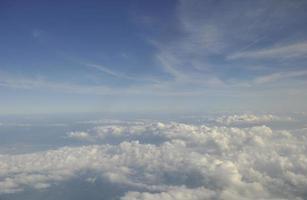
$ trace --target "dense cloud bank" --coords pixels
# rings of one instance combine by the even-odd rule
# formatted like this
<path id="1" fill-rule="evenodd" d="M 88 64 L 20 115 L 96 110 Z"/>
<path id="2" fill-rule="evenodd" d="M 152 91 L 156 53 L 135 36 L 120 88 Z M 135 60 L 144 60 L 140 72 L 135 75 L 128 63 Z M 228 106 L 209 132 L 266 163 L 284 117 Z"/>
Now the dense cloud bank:
<path id="1" fill-rule="evenodd" d="M 254 124 L 276 122 L 282 122 L 293 121 L 294 119 L 290 117 L 282 117 L 270 114 L 259 115 L 249 114 L 243 114 L 241 115 L 236 115 L 222 116 L 217 118 L 216 121 L 218 123 L 226 125 L 231 125 L 250 124 Z"/>
<path id="2" fill-rule="evenodd" d="M 76 177 L 86 171 L 94 172 L 95 176 L 87 177 L 84 181 L 93 182 L 101 178 L 113 184 L 123 185 L 130 189 L 121 197 L 122 200 L 181 199 L 189 200 L 224 199 L 307 199 L 307 138 L 303 131 L 299 134 L 286 131 L 276 131 L 266 126 L 256 126 L 247 128 L 213 127 L 175 123 L 153 123 L 145 121 L 137 123 L 117 123 L 99 126 L 85 131 L 67 133 L 66 140 L 75 139 L 87 142 L 88 146 L 67 147 L 36 153 L 16 155 L 0 155 L 0 193 L 4 194 L 20 192 L 29 188 L 40 190 Z"/>

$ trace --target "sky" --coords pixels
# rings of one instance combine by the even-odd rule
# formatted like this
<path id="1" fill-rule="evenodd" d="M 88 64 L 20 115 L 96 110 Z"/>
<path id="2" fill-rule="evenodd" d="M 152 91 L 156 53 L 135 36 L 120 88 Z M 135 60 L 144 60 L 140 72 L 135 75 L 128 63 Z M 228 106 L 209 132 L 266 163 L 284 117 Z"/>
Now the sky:
<path id="1" fill-rule="evenodd" d="M 307 71 L 307 2 L 302 0 L 287 1 L 283 0 L 235 1 L 171 0 L 143 1 L 139 0 L 95 1 L 67 0 L 63 1 L 31 0 L 26 1 L 10 0 L 1 0 L 0 8 L 0 114 L 60 113 L 83 112 L 141 112 L 145 113 L 168 112 L 245 111 L 307 111 L 306 101 Z"/>

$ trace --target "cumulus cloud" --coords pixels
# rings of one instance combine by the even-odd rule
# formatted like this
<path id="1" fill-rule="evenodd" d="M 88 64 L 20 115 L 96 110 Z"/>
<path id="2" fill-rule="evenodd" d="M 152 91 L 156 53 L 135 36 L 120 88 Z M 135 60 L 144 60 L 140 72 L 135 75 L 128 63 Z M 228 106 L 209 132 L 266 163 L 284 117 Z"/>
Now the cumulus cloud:
<path id="1" fill-rule="evenodd" d="M 89 134 L 86 132 L 81 132 L 78 131 L 74 132 L 70 132 L 66 135 L 70 138 L 78 139 L 80 140 L 89 139 Z"/>
<path id="2" fill-rule="evenodd" d="M 84 171 L 93 171 L 98 177 L 85 177 L 85 181 L 95 180 L 100 177 L 114 184 L 124 185 L 130 188 L 121 198 L 122 200 L 139 199 L 184 199 L 188 200 L 207 199 L 305 199 L 307 194 L 305 188 L 307 188 L 307 159 L 306 155 L 307 139 L 305 134 L 296 134 L 286 131 L 276 131 L 266 126 L 257 126 L 246 128 L 222 127 L 210 127 L 203 125 L 196 125 L 177 123 L 146 122 L 142 124 L 108 125 L 95 127 L 87 132 L 76 132 L 70 133 L 72 137 L 79 139 L 88 137 L 103 141 L 110 137 L 117 137 L 119 142 L 115 144 L 103 143 L 99 145 L 92 145 L 76 147 L 65 147 L 53 150 L 28 154 L 12 155 L 0 155 L 0 193 L 13 193 L 30 188 L 38 189 L 45 188 L 77 176 Z M 160 138 L 159 143 L 150 144 L 143 139 L 150 136 Z"/>
<path id="3" fill-rule="evenodd" d="M 244 114 L 240 115 L 236 115 L 222 116 L 217 118 L 216 121 L 217 122 L 221 124 L 229 125 L 240 124 L 253 124 L 266 123 L 276 121 L 290 121 L 294 120 L 290 117 L 280 117 L 275 115 L 269 114 L 260 115 L 248 114 Z"/>
<path id="4" fill-rule="evenodd" d="M 176 187 L 169 190 L 169 191 L 158 193 L 149 193 L 131 192 L 127 193 L 124 197 L 121 198 L 121 200 L 152 200 L 156 199 L 171 200 L 200 200 L 216 198 L 217 196 L 216 192 L 209 190 L 205 188 L 190 189 L 183 187 Z"/>

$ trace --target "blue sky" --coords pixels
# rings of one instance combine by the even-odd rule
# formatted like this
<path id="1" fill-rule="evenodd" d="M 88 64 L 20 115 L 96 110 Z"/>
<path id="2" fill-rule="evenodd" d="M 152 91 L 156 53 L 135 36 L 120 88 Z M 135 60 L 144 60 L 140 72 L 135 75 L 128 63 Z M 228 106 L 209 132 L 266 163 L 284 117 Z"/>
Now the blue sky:
<path id="1" fill-rule="evenodd" d="M 178 1 L 169 0 L 157 1 L 138 1 L 134 0 L 124 1 L 6 1 L 0 2 L 0 114 L 24 113 L 101 112 L 177 112 L 238 111 L 250 110 L 263 111 L 307 111 L 306 101 L 307 53 L 306 1 L 204 1 L 200 0 Z"/>

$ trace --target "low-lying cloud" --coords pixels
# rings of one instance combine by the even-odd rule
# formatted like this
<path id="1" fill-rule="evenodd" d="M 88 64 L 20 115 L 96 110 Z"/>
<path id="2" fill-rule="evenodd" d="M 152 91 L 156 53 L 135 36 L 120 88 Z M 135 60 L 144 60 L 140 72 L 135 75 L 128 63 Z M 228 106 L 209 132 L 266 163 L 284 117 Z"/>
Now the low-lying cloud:
<path id="1" fill-rule="evenodd" d="M 244 114 L 240 115 L 236 115 L 222 116 L 217 118 L 216 121 L 217 122 L 221 124 L 227 125 L 231 125 L 250 124 L 260 124 L 274 122 L 283 122 L 290 121 L 294 120 L 290 117 L 282 117 L 270 114 L 259 115 L 249 114 Z"/>
<path id="2" fill-rule="evenodd" d="M 4 194 L 20 192 L 29 188 L 37 190 L 47 188 L 78 176 L 85 171 L 94 171 L 95 177 L 85 177 L 85 181 L 92 183 L 101 178 L 113 184 L 123 185 L 130 189 L 121 197 L 122 200 L 177 199 L 193 200 L 230 199 L 306 199 L 307 177 L 307 139 L 305 134 L 295 134 L 288 131 L 276 131 L 267 126 L 257 126 L 246 128 L 242 128 L 196 125 L 177 123 L 146 122 L 140 123 L 104 125 L 93 128 L 85 132 L 74 132 L 68 133 L 68 139 L 75 139 L 89 141 L 94 143 L 86 146 L 68 147 L 28 154 L 12 155 L 0 155 L 0 193 Z M 109 138 L 117 138 L 117 143 L 108 143 Z M 160 142 L 149 142 L 155 138 Z"/>

